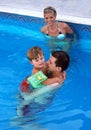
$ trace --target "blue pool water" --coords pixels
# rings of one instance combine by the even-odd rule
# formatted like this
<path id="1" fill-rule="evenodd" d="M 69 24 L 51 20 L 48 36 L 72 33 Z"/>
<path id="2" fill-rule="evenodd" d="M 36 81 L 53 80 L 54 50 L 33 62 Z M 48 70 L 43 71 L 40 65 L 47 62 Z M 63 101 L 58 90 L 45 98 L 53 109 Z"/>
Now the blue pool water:
<path id="1" fill-rule="evenodd" d="M 19 86 L 21 82 L 25 77 L 31 73 L 32 66 L 30 64 L 27 58 L 26 59 L 26 54 L 29 48 L 36 45 L 40 46 L 43 50 L 45 55 L 45 59 L 48 60 L 50 53 L 48 46 L 46 46 L 46 41 L 44 37 L 40 32 L 40 29 L 44 23 L 43 19 L 38 19 L 38 18 L 4 13 L 0 13 L 0 130 L 38 130 L 91 130 L 91 73 L 91 26 L 76 24 L 67 23 L 77 32 L 78 36 L 78 42 L 72 45 L 69 52 L 70 57 L 71 61 L 69 68 L 67 70 L 67 78 L 63 86 L 54 93 L 50 93 L 49 95 L 45 95 L 45 97 L 35 98 L 37 99 L 29 104 L 21 100 L 18 95 L 19 91 Z"/>

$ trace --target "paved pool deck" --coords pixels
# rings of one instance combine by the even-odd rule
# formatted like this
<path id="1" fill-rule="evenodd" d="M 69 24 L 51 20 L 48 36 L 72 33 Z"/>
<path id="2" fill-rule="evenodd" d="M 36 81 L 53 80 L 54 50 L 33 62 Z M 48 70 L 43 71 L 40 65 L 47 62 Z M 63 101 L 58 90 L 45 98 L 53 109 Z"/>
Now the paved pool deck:
<path id="1" fill-rule="evenodd" d="M 58 14 L 57 17 L 58 20 L 71 22 L 75 23 L 79 23 L 84 24 L 91 25 L 91 0 L 79 0 L 81 1 L 77 0 L 56 0 L 58 1 L 54 0 L 25 0 L 0 0 L 0 12 L 6 12 L 19 14 L 24 15 L 40 17 L 42 18 L 43 16 L 43 9 L 47 6 L 52 6 L 56 8 Z"/>

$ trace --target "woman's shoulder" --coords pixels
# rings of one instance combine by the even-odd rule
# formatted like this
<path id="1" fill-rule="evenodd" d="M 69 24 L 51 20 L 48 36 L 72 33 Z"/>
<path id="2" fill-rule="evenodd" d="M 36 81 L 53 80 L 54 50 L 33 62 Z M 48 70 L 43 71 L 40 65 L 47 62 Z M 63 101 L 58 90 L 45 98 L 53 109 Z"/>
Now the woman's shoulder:
<path id="1" fill-rule="evenodd" d="M 73 31 L 69 25 L 65 22 L 59 22 L 59 27 L 63 29 L 63 31 L 64 29 L 66 33 L 73 33 Z"/>
<path id="2" fill-rule="evenodd" d="M 58 22 L 58 25 L 64 28 L 68 26 L 67 23 L 63 22 Z"/>
<path id="3" fill-rule="evenodd" d="M 47 25 L 46 25 L 42 27 L 41 30 L 42 33 L 46 33 L 46 32 L 48 29 Z"/>

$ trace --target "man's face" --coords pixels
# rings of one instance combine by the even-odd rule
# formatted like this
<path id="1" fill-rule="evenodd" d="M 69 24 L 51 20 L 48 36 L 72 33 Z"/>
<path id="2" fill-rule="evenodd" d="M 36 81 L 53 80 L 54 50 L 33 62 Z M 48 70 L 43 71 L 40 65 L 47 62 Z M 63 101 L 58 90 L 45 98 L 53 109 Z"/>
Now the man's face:
<path id="1" fill-rule="evenodd" d="M 52 73 L 52 71 L 56 71 L 57 68 L 55 63 L 56 59 L 55 57 L 51 56 L 48 62 L 48 71 L 49 69 Z"/>

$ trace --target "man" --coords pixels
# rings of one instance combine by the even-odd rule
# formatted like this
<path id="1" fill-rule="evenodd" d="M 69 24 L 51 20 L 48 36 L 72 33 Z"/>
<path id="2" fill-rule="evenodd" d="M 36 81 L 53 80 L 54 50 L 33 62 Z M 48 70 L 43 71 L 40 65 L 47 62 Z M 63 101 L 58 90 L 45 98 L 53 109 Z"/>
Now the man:
<path id="1" fill-rule="evenodd" d="M 63 51 L 53 51 L 51 54 L 51 56 L 48 62 L 47 62 L 48 76 L 47 74 L 48 78 L 46 79 L 44 79 L 46 80 L 41 83 L 44 85 L 49 85 L 55 83 L 57 83 L 62 84 L 64 81 L 66 77 L 66 72 L 64 71 L 68 68 L 70 59 L 67 53 Z M 23 92 L 30 92 L 30 87 L 29 89 L 30 84 L 26 81 L 26 84 L 25 81 L 23 85 L 22 83 L 21 90 Z"/>
<path id="2" fill-rule="evenodd" d="M 48 81 L 49 79 L 49 83 L 53 78 L 58 78 L 59 79 L 59 83 L 63 83 L 66 77 L 66 72 L 64 71 L 68 68 L 70 60 L 69 56 L 66 52 L 62 51 L 53 51 L 51 54 L 51 56 L 47 64 L 48 64 L 48 69 L 50 73 L 48 74 L 50 75 L 48 79 L 43 82 L 43 84 L 49 84 Z"/>

